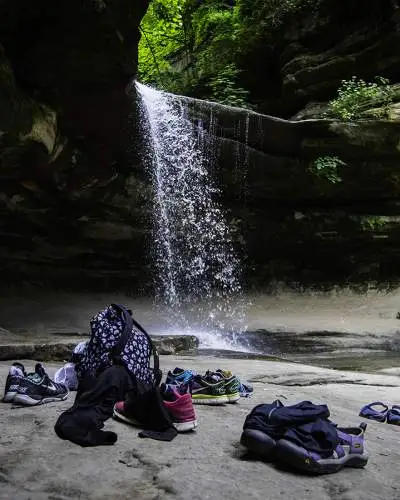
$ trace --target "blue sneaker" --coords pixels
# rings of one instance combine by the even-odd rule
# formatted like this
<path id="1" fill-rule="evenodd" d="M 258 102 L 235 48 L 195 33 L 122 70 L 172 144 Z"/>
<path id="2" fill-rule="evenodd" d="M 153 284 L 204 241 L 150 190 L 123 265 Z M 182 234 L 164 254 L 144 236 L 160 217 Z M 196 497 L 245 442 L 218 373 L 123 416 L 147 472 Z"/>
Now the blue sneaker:
<path id="1" fill-rule="evenodd" d="M 396 405 L 394 405 L 391 410 L 388 411 L 387 416 L 387 423 L 390 424 L 395 425 L 399 425 L 400 427 L 400 406 Z"/>
<path id="2" fill-rule="evenodd" d="M 177 367 L 172 371 L 168 371 L 166 379 L 166 385 L 177 385 L 190 383 L 196 373 L 194 371 L 190 370 L 185 370 L 181 368 Z"/>
<path id="3" fill-rule="evenodd" d="M 246 398 L 251 397 L 252 394 L 254 389 L 253 388 L 248 382 L 241 381 L 239 389 L 240 396 Z"/>

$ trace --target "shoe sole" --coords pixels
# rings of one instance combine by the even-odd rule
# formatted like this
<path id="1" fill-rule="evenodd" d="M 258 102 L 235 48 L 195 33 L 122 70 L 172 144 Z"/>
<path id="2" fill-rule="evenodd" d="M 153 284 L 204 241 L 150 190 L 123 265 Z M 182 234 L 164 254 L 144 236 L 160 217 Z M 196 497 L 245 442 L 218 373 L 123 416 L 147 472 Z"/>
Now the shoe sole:
<path id="1" fill-rule="evenodd" d="M 227 396 L 226 395 L 220 396 L 200 395 L 195 397 L 192 395 L 192 403 L 195 404 L 201 404 L 218 406 L 219 405 L 223 405 L 229 402 L 229 400 Z"/>
<path id="2" fill-rule="evenodd" d="M 17 393 L 13 399 L 13 403 L 25 405 L 30 406 L 34 406 L 48 403 L 52 402 L 63 401 L 68 398 L 69 393 L 61 396 L 53 396 L 47 397 L 40 399 L 35 399 L 27 395 Z"/>
<path id="3" fill-rule="evenodd" d="M 186 422 L 173 422 L 173 425 L 178 432 L 187 432 L 195 429 L 198 425 L 197 420 Z M 135 427 L 144 427 L 139 422 L 133 419 L 127 417 L 113 410 L 113 417 L 116 419 L 129 424 Z"/>
<path id="4" fill-rule="evenodd" d="M 262 431 L 251 429 L 245 429 L 241 436 L 240 443 L 249 451 L 254 454 L 259 455 L 265 458 L 270 458 L 272 454 L 276 447 L 276 441 Z"/>
<path id="5" fill-rule="evenodd" d="M 241 397 L 239 392 L 236 393 L 228 394 L 227 393 L 228 402 L 231 403 L 235 403 L 240 400 L 240 396 Z"/>
<path id="6" fill-rule="evenodd" d="M 319 462 L 304 454 L 304 449 L 286 440 L 279 440 L 276 447 L 276 455 L 281 460 L 297 469 L 316 474 L 325 474 L 336 473 L 344 467 L 362 468 L 368 463 L 368 454 L 365 452 L 361 455 L 349 457 L 348 454 L 341 458 L 335 459 L 323 459 Z"/>
<path id="7" fill-rule="evenodd" d="M 126 417 L 118 412 L 114 410 L 113 413 L 113 417 L 116 419 L 129 424 L 136 427 L 144 427 L 139 422 L 131 418 Z"/>
<path id="8" fill-rule="evenodd" d="M 194 430 L 197 426 L 198 425 L 197 420 L 193 420 L 195 421 L 181 422 L 173 422 L 173 425 L 177 431 L 178 432 L 186 432 Z"/>
<path id="9" fill-rule="evenodd" d="M 6 393 L 5 394 L 3 398 L 3 402 L 7 403 L 12 402 L 14 398 L 17 394 L 17 392 L 10 392 L 10 391 Z"/>

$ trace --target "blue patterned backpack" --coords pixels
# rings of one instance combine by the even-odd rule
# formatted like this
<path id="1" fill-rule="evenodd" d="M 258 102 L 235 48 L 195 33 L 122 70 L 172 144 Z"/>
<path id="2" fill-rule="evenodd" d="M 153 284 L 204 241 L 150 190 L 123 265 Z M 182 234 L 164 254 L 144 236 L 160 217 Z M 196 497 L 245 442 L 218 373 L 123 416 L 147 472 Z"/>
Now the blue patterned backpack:
<path id="1" fill-rule="evenodd" d="M 107 368 L 115 364 L 123 364 L 129 372 L 139 380 L 148 384 L 158 386 L 161 380 L 162 374 L 159 368 L 159 359 L 157 351 L 150 337 L 140 324 L 133 319 L 131 311 L 120 305 L 111 304 L 92 318 L 90 323 L 91 329 L 91 337 L 84 351 L 77 361 L 75 368 L 79 381 L 88 375 L 96 376 Z M 154 359 L 154 367 L 150 367 L 150 358 L 152 354 Z"/>

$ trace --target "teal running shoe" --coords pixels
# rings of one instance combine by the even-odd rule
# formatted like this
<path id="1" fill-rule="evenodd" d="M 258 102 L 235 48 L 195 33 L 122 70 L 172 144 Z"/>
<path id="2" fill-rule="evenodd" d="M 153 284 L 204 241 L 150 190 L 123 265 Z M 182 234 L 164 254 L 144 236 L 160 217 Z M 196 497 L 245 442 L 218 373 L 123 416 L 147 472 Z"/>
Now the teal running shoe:
<path id="1" fill-rule="evenodd" d="M 168 371 L 165 384 L 170 385 L 190 384 L 196 372 L 189 370 L 185 370 L 181 368 L 177 367 L 172 371 Z"/>

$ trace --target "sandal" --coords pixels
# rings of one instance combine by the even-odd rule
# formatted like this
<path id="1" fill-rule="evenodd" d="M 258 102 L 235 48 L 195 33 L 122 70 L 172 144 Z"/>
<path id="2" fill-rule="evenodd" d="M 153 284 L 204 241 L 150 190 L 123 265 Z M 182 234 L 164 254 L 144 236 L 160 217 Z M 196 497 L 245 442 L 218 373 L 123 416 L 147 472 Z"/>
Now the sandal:
<path id="1" fill-rule="evenodd" d="M 388 411 L 387 416 L 387 423 L 400 426 L 400 406 L 396 405 L 394 405 L 391 410 Z"/>
<path id="2" fill-rule="evenodd" d="M 375 402 L 367 405 L 363 407 L 360 411 L 359 416 L 380 422 L 385 422 L 387 417 L 389 407 L 381 402 Z M 384 409 L 380 411 L 378 409 L 374 408 L 375 406 L 381 407 Z"/>

